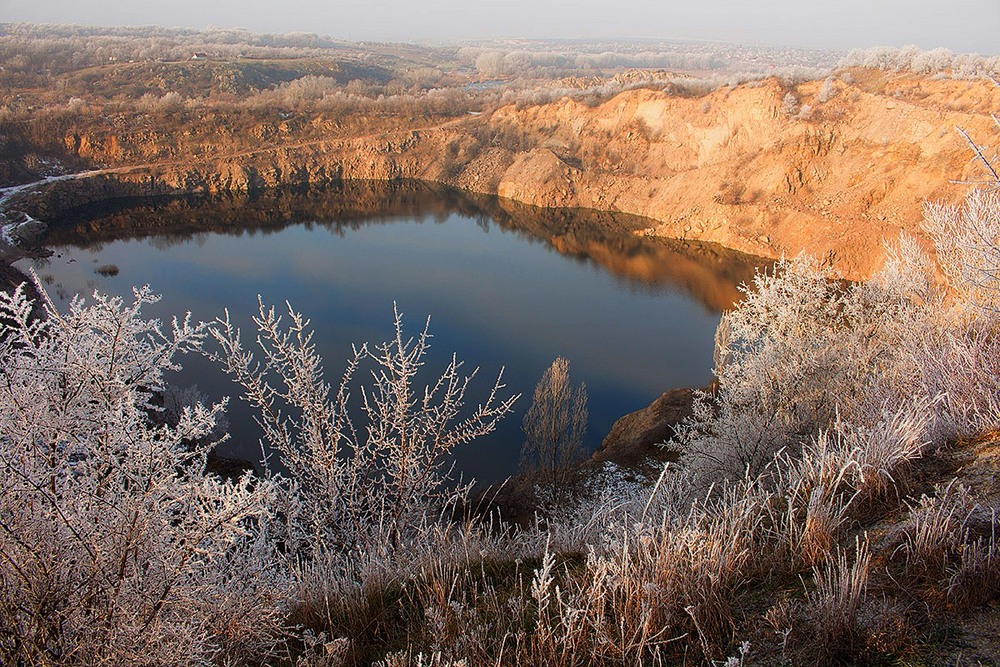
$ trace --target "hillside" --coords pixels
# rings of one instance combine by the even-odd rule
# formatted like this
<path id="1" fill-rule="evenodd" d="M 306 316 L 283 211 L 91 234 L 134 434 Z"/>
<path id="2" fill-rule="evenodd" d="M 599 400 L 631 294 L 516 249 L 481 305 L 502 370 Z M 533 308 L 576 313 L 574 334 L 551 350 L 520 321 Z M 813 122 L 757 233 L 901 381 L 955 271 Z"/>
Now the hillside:
<path id="1" fill-rule="evenodd" d="M 953 129 L 961 126 L 984 142 L 996 135 L 989 113 L 1000 107 L 1000 88 L 989 82 L 939 81 L 907 76 L 890 77 L 880 72 L 842 72 L 827 102 L 820 101 L 821 82 L 811 82 L 786 90 L 776 80 L 717 91 L 703 98 L 685 99 L 641 90 L 623 95 L 591 111 L 569 102 L 527 111 L 504 110 L 502 114 L 541 134 L 552 125 L 557 128 L 534 149 L 520 154 L 498 183 L 498 194 L 531 202 L 623 210 L 653 218 L 660 223 L 648 231 L 660 235 L 708 240 L 764 256 L 794 255 L 803 250 L 821 257 L 833 252 L 838 267 L 849 277 L 867 276 L 881 264 L 881 239 L 895 239 L 900 229 L 917 232 L 923 200 L 955 200 L 964 194 L 951 180 L 970 178 L 969 148 Z M 794 117 L 783 109 L 786 94 L 798 100 Z"/>
<path id="2" fill-rule="evenodd" d="M 923 200 L 957 201 L 965 190 L 952 184 L 977 173 L 957 126 L 986 144 L 997 134 L 990 113 L 1000 107 L 1000 88 L 988 80 L 953 80 L 869 70 L 845 70 L 829 80 L 790 85 L 771 79 L 723 88 L 705 95 L 644 89 L 625 91 L 593 107 L 569 98 L 542 105 L 506 105 L 479 115 L 413 112 L 379 113 L 296 112 L 276 121 L 218 109 L 205 114 L 183 109 L 109 121 L 84 114 L 61 126 L 57 157 L 70 164 L 98 167 L 102 172 L 89 178 L 61 183 L 43 198 L 22 205 L 37 218 L 51 217 L 68 204 L 122 195 L 255 190 L 280 185 L 323 184 L 342 178 L 423 179 L 545 207 L 589 208 L 630 213 L 651 218 L 646 234 L 711 241 L 746 252 L 773 258 L 807 252 L 832 259 L 848 278 L 868 277 L 882 263 L 882 240 L 895 238 L 901 229 L 918 234 Z"/>

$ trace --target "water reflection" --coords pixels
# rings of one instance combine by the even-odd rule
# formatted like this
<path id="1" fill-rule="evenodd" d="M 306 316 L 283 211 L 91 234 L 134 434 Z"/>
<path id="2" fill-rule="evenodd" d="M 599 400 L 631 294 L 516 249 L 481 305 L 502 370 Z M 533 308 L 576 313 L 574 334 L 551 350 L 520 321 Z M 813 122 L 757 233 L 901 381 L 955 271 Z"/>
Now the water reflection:
<path id="1" fill-rule="evenodd" d="M 185 243 L 204 244 L 209 234 L 269 234 L 297 224 L 325 229 L 340 236 L 365 226 L 408 220 L 445 222 L 452 214 L 471 219 L 487 233 L 493 224 L 531 241 L 541 241 L 560 254 L 593 263 L 636 286 L 682 289 L 715 312 L 727 309 L 739 298 L 738 285 L 751 280 L 754 270 L 767 261 L 713 244 L 644 237 L 637 232 L 649 226 L 649 220 L 628 214 L 576 209 L 545 209 L 495 197 L 468 193 L 426 182 L 346 181 L 317 190 L 290 189 L 220 195 L 116 200 L 67 212 L 49 236 L 50 244 L 98 248 L 105 242 L 148 237 L 156 248 L 163 250 Z"/>
<path id="2" fill-rule="evenodd" d="M 441 369 L 453 353 L 483 368 L 484 385 L 504 365 L 509 389 L 526 395 L 493 438 L 459 452 L 458 465 L 465 475 L 492 482 L 514 471 L 522 438 L 519 425 L 535 382 L 557 355 L 572 360 L 574 379 L 588 384 L 591 415 L 586 444 L 595 448 L 617 417 L 646 405 L 662 391 L 675 386 L 703 386 L 711 378 L 712 338 L 720 312 L 738 297 L 737 285 L 752 276 L 756 260 L 715 246 L 646 239 L 633 233 L 650 223 L 631 216 L 581 211 L 545 210 L 419 183 L 348 182 L 320 191 L 278 191 L 252 195 L 134 200 L 76 210 L 57 222 L 48 240 L 54 256 L 33 264 L 59 300 L 93 289 L 128 295 L 133 284 L 148 283 L 164 297 L 155 314 L 162 317 L 190 310 L 197 319 L 213 319 L 228 307 L 248 328 L 258 293 L 271 304 L 288 300 L 313 320 L 318 350 L 326 360 L 329 379 L 336 379 L 353 343 L 383 340 L 391 334 L 392 302 L 398 302 L 413 332 L 432 314 L 433 347 L 428 369 Z M 229 454 L 256 457 L 256 437 L 250 413 L 235 401 L 230 408 L 233 442 L 226 446 Z M 215 399 L 236 390 L 204 360 L 187 359 L 186 377 Z"/>

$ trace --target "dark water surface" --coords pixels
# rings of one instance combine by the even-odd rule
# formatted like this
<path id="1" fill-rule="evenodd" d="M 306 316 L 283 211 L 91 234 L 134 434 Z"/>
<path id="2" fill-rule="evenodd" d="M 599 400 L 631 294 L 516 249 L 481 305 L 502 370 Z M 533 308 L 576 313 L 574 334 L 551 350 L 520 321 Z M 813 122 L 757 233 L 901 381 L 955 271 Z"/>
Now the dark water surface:
<path id="1" fill-rule="evenodd" d="M 737 298 L 736 284 L 750 279 L 757 260 L 713 246 L 645 239 L 632 232 L 649 221 L 594 212 L 545 210 L 416 183 L 350 182 L 318 192 L 273 192 L 255 196 L 124 201 L 76 211 L 56 223 L 48 241 L 55 254 L 32 265 L 58 303 L 95 289 L 129 296 L 132 285 L 147 283 L 164 297 L 153 313 L 164 318 L 190 310 L 197 319 L 212 320 L 228 307 L 250 341 L 250 320 L 259 293 L 267 304 L 288 301 L 311 319 L 330 382 L 337 382 L 353 343 L 382 341 L 392 335 L 393 302 L 397 303 L 409 333 L 418 334 L 429 314 L 433 336 L 429 372 L 442 370 L 453 352 L 481 372 L 467 403 L 475 404 L 503 365 L 509 390 L 524 395 L 497 433 L 458 452 L 458 466 L 465 476 L 492 482 L 515 471 L 522 439 L 520 424 L 538 378 L 557 355 L 570 359 L 574 381 L 586 382 L 591 403 L 586 445 L 595 449 L 618 417 L 644 406 L 667 388 L 706 385 L 711 375 L 713 336 L 720 312 Z M 222 453 L 258 459 L 257 432 L 229 379 L 203 359 L 187 357 L 181 383 L 195 384 L 213 399 L 232 394 L 230 417 L 233 439 Z"/>

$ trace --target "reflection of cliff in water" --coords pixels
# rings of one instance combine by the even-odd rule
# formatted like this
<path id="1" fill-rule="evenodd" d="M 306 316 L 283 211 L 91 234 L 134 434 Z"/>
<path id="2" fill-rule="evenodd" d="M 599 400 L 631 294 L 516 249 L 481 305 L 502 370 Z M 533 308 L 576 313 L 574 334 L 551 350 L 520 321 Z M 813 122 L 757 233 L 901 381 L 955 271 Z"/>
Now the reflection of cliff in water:
<path id="1" fill-rule="evenodd" d="M 649 222 L 635 216 L 597 211 L 537 208 L 489 196 L 471 194 L 423 182 L 346 181 L 317 190 L 276 190 L 259 193 L 118 200 L 72 210 L 52 223 L 47 244 L 91 247 L 112 240 L 152 237 L 159 248 L 190 241 L 205 233 L 239 234 L 277 231 L 295 223 L 324 227 L 339 235 L 367 225 L 389 223 L 403 219 L 444 221 L 452 213 L 472 218 L 487 231 L 492 223 L 533 240 L 541 240 L 560 254 L 595 263 L 635 286 L 682 288 L 714 311 L 728 308 L 740 297 L 736 286 L 751 279 L 755 268 L 768 261 L 710 244 L 649 238 L 635 234 Z"/>

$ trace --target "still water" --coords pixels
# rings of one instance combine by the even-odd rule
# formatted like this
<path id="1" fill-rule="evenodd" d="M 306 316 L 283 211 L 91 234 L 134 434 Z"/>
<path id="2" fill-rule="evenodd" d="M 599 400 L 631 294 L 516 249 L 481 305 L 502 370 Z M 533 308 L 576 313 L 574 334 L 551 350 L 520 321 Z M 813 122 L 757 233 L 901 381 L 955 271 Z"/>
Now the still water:
<path id="1" fill-rule="evenodd" d="M 94 289 L 128 296 L 133 285 L 148 284 L 163 297 L 151 314 L 164 318 L 190 310 L 196 319 L 212 320 L 228 308 L 250 342 L 250 319 L 260 294 L 266 304 L 289 303 L 310 318 L 329 381 L 337 382 L 354 343 L 383 341 L 392 335 L 393 303 L 397 304 L 409 334 L 418 334 L 428 316 L 433 337 L 428 372 L 441 371 L 453 353 L 481 371 L 466 403 L 475 404 L 502 366 L 509 392 L 524 394 L 498 432 L 457 452 L 457 466 L 464 476 L 491 483 L 516 471 L 522 439 L 520 424 L 539 376 L 558 355 L 570 359 L 573 381 L 587 383 L 590 416 L 585 445 L 594 450 L 618 417 L 646 405 L 667 388 L 706 385 L 711 377 L 713 335 L 721 312 L 738 298 L 737 284 L 749 280 L 757 261 L 713 246 L 645 239 L 633 232 L 649 221 L 592 212 L 543 210 L 416 183 L 350 182 L 318 192 L 273 192 L 255 196 L 124 201 L 75 211 L 55 223 L 48 242 L 54 254 L 46 260 L 21 261 L 20 268 L 33 267 L 58 305 Z M 203 358 L 185 358 L 179 384 L 194 384 L 212 399 L 233 395 L 229 415 L 232 437 L 221 453 L 253 460 L 259 457 L 258 435 L 248 410 L 236 398 L 238 391 L 223 374 Z"/>

